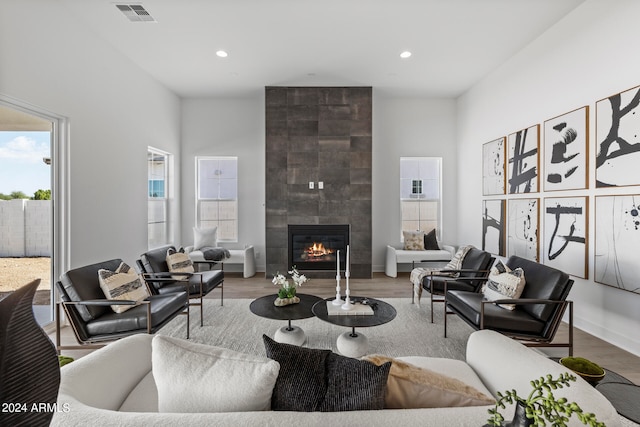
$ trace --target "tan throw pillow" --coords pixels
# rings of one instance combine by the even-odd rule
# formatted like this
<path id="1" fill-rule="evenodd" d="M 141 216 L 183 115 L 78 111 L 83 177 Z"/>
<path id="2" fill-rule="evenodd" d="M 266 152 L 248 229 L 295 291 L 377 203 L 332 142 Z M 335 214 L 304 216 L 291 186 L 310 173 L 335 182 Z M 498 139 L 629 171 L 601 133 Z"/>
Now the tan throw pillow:
<path id="1" fill-rule="evenodd" d="M 139 302 L 149 297 L 149 292 L 144 282 L 136 272 L 129 267 L 126 263 L 122 262 L 115 272 L 104 269 L 98 269 L 98 277 L 101 288 L 107 299 L 112 300 L 133 300 Z M 134 305 L 110 305 L 114 312 L 121 313 L 134 307 Z"/>
<path id="2" fill-rule="evenodd" d="M 526 282 L 524 272 L 522 268 L 510 269 L 500 261 L 491 269 L 487 282 L 484 287 L 483 292 L 485 298 L 490 301 L 495 301 L 501 299 L 517 299 L 522 295 Z M 501 307 L 510 310 L 514 310 L 516 306 L 513 304 L 497 304 Z"/>
<path id="3" fill-rule="evenodd" d="M 188 254 L 184 253 L 183 247 L 178 252 L 174 249 L 170 248 L 167 251 L 166 261 L 170 272 L 175 273 L 194 273 L 193 263 Z M 172 278 L 176 280 L 185 280 L 189 276 L 183 275 L 172 275 Z"/>
<path id="4" fill-rule="evenodd" d="M 404 250 L 425 250 L 424 245 L 424 231 L 403 231 L 404 245 Z"/>
<path id="5" fill-rule="evenodd" d="M 387 382 L 387 390 L 385 398 L 385 408 L 396 409 L 429 408 L 475 406 L 482 406 L 495 404 L 495 400 L 491 397 L 457 379 L 389 357 L 380 355 L 370 355 L 362 358 L 378 365 L 388 362 L 392 362 Z"/>

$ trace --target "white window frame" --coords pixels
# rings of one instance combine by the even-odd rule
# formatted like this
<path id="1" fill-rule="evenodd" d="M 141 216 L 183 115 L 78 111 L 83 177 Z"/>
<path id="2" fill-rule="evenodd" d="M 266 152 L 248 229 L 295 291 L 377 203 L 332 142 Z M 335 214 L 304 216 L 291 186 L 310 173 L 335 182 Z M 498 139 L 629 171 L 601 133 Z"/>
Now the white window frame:
<path id="1" fill-rule="evenodd" d="M 420 231 L 428 232 L 435 228 L 437 237 L 441 239 L 442 227 L 442 157 L 400 157 L 400 197 L 401 219 L 401 236 L 403 231 Z M 422 189 L 420 194 L 413 193 L 417 187 Z"/>
<path id="2" fill-rule="evenodd" d="M 149 146 L 147 152 L 147 188 L 148 210 L 147 237 L 149 250 L 171 243 L 170 222 L 169 192 L 170 190 L 170 169 L 172 158 L 171 154 L 162 150 Z M 161 176 L 164 183 L 164 187 L 162 195 L 152 195 L 150 184 L 154 176 Z M 151 156 L 164 157 L 164 166 L 158 175 L 152 173 L 151 166 Z M 150 230 L 153 227 L 155 231 Z"/>
<path id="3" fill-rule="evenodd" d="M 198 228 L 210 228 L 214 226 L 218 227 L 217 240 L 221 242 L 238 242 L 238 156 L 196 156 L 195 161 L 196 198 L 195 221 Z M 200 179 L 212 180 L 206 183 Z"/>

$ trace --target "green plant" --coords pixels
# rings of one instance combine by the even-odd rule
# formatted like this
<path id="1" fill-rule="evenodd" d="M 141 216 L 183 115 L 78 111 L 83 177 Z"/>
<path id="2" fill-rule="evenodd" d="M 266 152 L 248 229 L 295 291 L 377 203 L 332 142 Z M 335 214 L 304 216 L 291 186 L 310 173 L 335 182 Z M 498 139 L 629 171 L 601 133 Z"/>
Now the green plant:
<path id="1" fill-rule="evenodd" d="M 494 426 L 501 426 L 504 419 L 498 408 L 506 409 L 505 402 L 510 404 L 519 403 L 525 407 L 526 417 L 532 420 L 532 424 L 536 426 L 546 426 L 548 421 L 553 426 L 561 427 L 566 426 L 571 416 L 575 414 L 582 423 L 594 427 L 605 427 L 605 424 L 597 421 L 595 414 L 584 412 L 576 402 L 570 402 L 564 397 L 556 399 L 553 394 L 553 390 L 569 387 L 571 381 L 575 381 L 576 377 L 568 373 L 561 373 L 557 379 L 553 379 L 552 374 L 529 382 L 533 388 L 530 394 L 525 398 L 520 397 L 515 390 L 509 390 L 504 393 L 498 392 L 498 399 L 495 407 L 488 410 L 491 416 L 488 420 L 488 424 Z"/>
<path id="2" fill-rule="evenodd" d="M 67 356 L 60 355 L 58 356 L 59 362 L 59 366 L 61 367 L 69 363 L 74 361 L 74 358 Z"/>
<path id="3" fill-rule="evenodd" d="M 291 280 L 293 281 L 293 285 L 291 285 L 288 279 L 283 275 L 278 272 L 273 278 L 272 283 L 280 287 L 278 291 L 278 297 L 282 299 L 287 298 L 293 298 L 296 293 L 296 288 L 300 286 L 304 283 L 309 280 L 306 276 L 299 273 L 295 266 L 293 266 L 291 271 L 287 272 L 291 275 Z"/>
<path id="4" fill-rule="evenodd" d="M 604 369 L 598 365 L 584 358 L 580 357 L 565 357 L 560 359 L 560 363 L 564 366 L 578 373 L 581 373 L 589 375 L 600 375 L 604 374 Z"/>

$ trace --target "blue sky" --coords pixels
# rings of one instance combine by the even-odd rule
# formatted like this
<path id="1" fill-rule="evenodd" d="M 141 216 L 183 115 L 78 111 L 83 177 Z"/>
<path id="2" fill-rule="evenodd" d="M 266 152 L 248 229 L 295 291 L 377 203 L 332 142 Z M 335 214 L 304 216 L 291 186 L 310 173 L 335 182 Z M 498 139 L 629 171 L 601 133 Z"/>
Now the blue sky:
<path id="1" fill-rule="evenodd" d="M 31 198 L 37 189 L 51 189 L 50 179 L 51 167 L 45 164 L 42 159 L 50 156 L 50 132 L 0 132 L 0 193 L 9 194 L 14 191 L 21 191 Z"/>

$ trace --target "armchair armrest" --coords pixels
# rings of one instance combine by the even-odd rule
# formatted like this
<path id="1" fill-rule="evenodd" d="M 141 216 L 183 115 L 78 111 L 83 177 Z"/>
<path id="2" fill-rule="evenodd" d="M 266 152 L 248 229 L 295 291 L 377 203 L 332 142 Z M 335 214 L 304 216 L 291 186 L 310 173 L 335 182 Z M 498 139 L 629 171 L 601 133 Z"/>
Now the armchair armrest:
<path id="1" fill-rule="evenodd" d="M 527 305 L 544 304 L 569 305 L 572 307 L 573 301 L 569 300 L 561 300 L 539 299 L 524 298 L 522 299 L 504 299 L 496 300 L 492 301 L 486 300 L 481 301 L 480 314 L 480 329 L 484 329 L 484 322 L 485 304 L 491 304 L 495 305 L 502 304 Z"/>
<path id="2" fill-rule="evenodd" d="M 115 300 L 102 299 L 98 300 L 94 300 L 72 301 L 60 301 L 64 305 L 93 305 L 100 306 L 123 305 L 131 305 L 146 304 L 150 304 L 150 301 L 146 300 L 141 301 L 127 300 Z"/>

